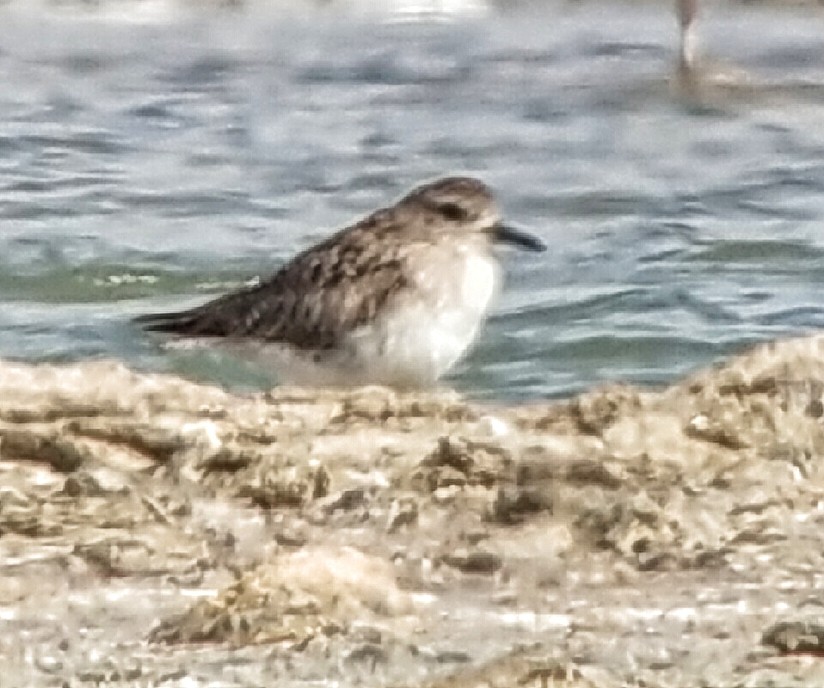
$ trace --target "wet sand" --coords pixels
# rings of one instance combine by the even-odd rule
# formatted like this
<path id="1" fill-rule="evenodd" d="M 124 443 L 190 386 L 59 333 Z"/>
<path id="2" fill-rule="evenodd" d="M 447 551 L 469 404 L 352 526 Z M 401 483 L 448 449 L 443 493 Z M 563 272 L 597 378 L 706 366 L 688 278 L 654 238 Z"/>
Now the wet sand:
<path id="1" fill-rule="evenodd" d="M 57 366 L 0 362 L 0 672 L 4 686 L 93 685 L 369 685 L 424 686 L 810 685 L 824 682 L 819 626 L 824 586 L 824 472 L 824 336 L 767 344 L 660 391 L 614 385 L 562 402 L 501 407 L 476 405 L 449 391 L 403 395 L 377 388 L 344 393 L 278 389 L 266 394 L 239 396 L 169 376 L 138 374 L 113 361 Z"/>

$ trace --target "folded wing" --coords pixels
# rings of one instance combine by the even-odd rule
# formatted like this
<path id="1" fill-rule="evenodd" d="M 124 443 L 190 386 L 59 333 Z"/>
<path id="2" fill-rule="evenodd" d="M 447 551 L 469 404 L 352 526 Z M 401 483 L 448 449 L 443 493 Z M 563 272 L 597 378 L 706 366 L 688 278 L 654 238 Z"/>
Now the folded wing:
<path id="1" fill-rule="evenodd" d="M 257 285 L 227 294 L 203 305 L 180 312 L 142 315 L 135 320 L 147 330 L 188 338 L 238 338 L 285 343 L 301 348 L 322 349 L 335 347 L 342 336 L 373 318 L 377 312 L 407 286 L 408 274 L 404 269 L 405 253 L 397 244 L 380 242 L 380 252 L 371 232 L 350 232 L 346 242 L 335 241 L 336 236 L 299 255 L 270 278 Z"/>

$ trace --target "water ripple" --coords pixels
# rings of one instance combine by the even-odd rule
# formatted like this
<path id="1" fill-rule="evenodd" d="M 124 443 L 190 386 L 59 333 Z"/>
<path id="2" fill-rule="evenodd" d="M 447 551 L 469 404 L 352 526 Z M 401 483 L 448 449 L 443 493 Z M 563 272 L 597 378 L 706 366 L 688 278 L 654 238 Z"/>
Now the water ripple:
<path id="1" fill-rule="evenodd" d="M 6 112 L 0 142 L 0 355 L 40 361 L 112 355 L 146 368 L 170 370 L 243 388 L 270 383 L 236 362 L 213 355 L 169 355 L 138 335 L 128 319 L 139 312 L 193 304 L 276 268 L 291 254 L 425 179 L 458 171 L 481 176 L 499 191 L 506 216 L 539 232 L 551 249 L 539 257 L 506 252 L 507 288 L 477 347 L 450 380 L 477 398 L 557 396 L 614 379 L 659 384 L 755 341 L 824 327 L 820 295 L 824 286 L 824 85 L 824 51 L 813 33 L 789 42 L 771 8 L 753 8 L 746 35 L 722 16 L 715 29 L 738 37 L 729 54 L 768 72 L 746 89 L 706 100 L 674 97 L 671 82 L 672 25 L 657 6 L 549 7 L 524 14 L 389 24 L 377 16 L 351 18 L 320 12 L 302 20 L 243 12 L 124 24 L 114 19 L 72 22 L 55 14 L 10 24 L 0 8 L 0 104 Z"/>

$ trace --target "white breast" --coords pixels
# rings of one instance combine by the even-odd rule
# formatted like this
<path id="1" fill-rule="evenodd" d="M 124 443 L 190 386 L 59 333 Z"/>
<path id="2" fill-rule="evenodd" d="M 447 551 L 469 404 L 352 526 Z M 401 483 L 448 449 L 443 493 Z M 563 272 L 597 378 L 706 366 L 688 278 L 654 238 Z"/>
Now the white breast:
<path id="1" fill-rule="evenodd" d="M 421 270 L 418 276 L 419 290 L 412 290 L 372 324 L 362 327 L 352 335 L 351 341 L 358 353 L 359 365 L 370 382 L 413 387 L 431 385 L 454 365 L 476 339 L 479 329 L 498 291 L 500 280 L 500 269 L 497 261 L 492 255 L 473 251 L 459 251 L 441 265 L 431 265 Z"/>
<path id="2" fill-rule="evenodd" d="M 463 307 L 467 312 L 476 313 L 479 317 L 483 317 L 490 307 L 500 285 L 500 269 L 497 261 L 492 255 L 481 255 L 475 254 L 467 257 L 464 262 L 462 285 L 462 293 Z"/>

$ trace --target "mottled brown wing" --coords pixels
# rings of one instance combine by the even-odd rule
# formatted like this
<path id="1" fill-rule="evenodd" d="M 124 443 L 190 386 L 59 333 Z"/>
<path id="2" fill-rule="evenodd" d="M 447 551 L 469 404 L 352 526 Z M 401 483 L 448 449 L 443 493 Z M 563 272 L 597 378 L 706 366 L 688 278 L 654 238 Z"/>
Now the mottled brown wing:
<path id="1" fill-rule="evenodd" d="M 230 293 L 206 304 L 184 312 L 143 316 L 137 319 L 147 330 L 168 333 L 185 337 L 253 338 L 261 341 L 286 343 L 302 348 L 320 349 L 334 347 L 342 336 L 371 319 L 391 299 L 408 284 L 404 264 L 408 246 L 402 251 L 391 235 L 376 237 L 375 227 L 356 227 L 299 255 L 270 278 L 253 287 Z"/>

